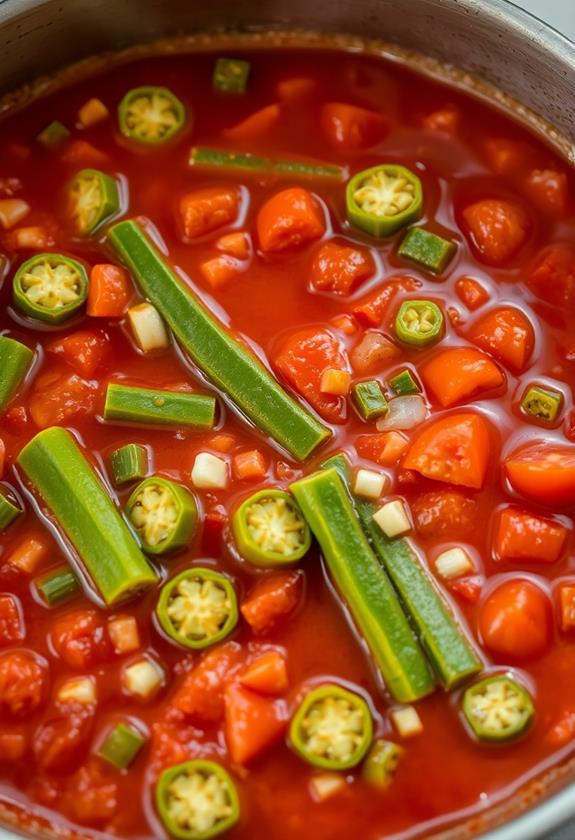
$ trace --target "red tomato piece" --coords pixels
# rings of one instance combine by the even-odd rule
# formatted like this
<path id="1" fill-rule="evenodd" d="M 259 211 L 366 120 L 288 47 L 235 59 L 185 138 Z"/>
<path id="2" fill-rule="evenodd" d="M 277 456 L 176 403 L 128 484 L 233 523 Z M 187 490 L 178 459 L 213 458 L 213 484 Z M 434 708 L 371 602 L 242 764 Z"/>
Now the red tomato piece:
<path id="1" fill-rule="evenodd" d="M 480 490 L 483 484 L 490 454 L 489 428 L 486 420 L 478 414 L 461 413 L 447 416 L 431 422 L 416 438 L 411 445 L 403 462 L 405 468 L 417 471 L 428 478 Z"/>
<path id="2" fill-rule="evenodd" d="M 221 185 L 195 190 L 183 196 L 179 202 L 179 216 L 183 233 L 187 239 L 194 239 L 212 232 L 235 222 L 238 215 L 240 203 L 240 194 L 238 188 Z"/>
<path id="3" fill-rule="evenodd" d="M 481 594 L 482 586 L 479 580 L 475 578 L 466 578 L 447 582 L 447 586 L 450 592 L 454 594 L 467 603 L 472 604 L 477 603 Z"/>
<path id="4" fill-rule="evenodd" d="M 15 730 L 12 726 L 8 731 L 0 731 L 0 762 L 9 764 L 13 762 L 21 760 L 24 756 L 28 747 L 28 741 L 25 732 Z"/>
<path id="5" fill-rule="evenodd" d="M 373 258 L 367 249 L 338 241 L 334 239 L 322 244 L 316 253 L 312 261 L 310 282 L 314 289 L 342 295 L 347 295 L 362 282 L 366 280 L 375 273 L 375 264 Z"/>
<path id="6" fill-rule="evenodd" d="M 89 746 L 95 718 L 95 707 L 91 705 L 77 704 L 70 704 L 59 714 L 47 720 L 39 726 L 35 733 L 33 743 L 34 754 L 39 767 L 43 770 L 49 772 L 68 772 L 76 767 L 84 758 Z"/>
<path id="7" fill-rule="evenodd" d="M 21 405 L 14 405 L 9 408 L 3 418 L 3 424 L 5 429 L 15 434 L 19 434 L 25 430 L 29 422 L 28 413 L 25 406 Z"/>
<path id="8" fill-rule="evenodd" d="M 525 243 L 531 226 L 528 214 L 522 206 L 515 202 L 504 200 L 488 199 L 476 202 L 466 207 L 462 214 L 468 236 L 482 260 L 488 264 L 497 266 L 506 263 L 518 252 Z"/>
<path id="9" fill-rule="evenodd" d="M 523 169 L 527 166 L 532 155 L 532 150 L 525 143 L 507 138 L 489 138 L 484 145 L 484 150 L 485 156 L 490 167 L 496 174 L 503 175 L 509 175 Z"/>
<path id="10" fill-rule="evenodd" d="M 368 148 L 382 140 L 387 130 L 387 121 L 381 114 L 359 107 L 344 103 L 334 102 L 324 104 L 321 109 L 320 116 L 320 122 L 323 133 L 333 146 L 343 151 L 350 151 Z"/>
<path id="11" fill-rule="evenodd" d="M 439 490 L 426 492 L 414 499 L 411 503 L 411 510 L 415 525 L 419 534 L 425 537 L 434 539 L 441 538 L 461 538 L 472 532 L 476 525 L 478 516 L 477 501 L 457 490 Z"/>
<path id="12" fill-rule="evenodd" d="M 575 629 L 575 584 L 565 584 L 560 586 L 558 593 L 559 611 L 559 617 L 560 627 L 563 632 L 569 632 Z"/>
<path id="13" fill-rule="evenodd" d="M 482 642 L 488 650 L 507 659 L 518 660 L 528 659 L 542 654 L 548 646 L 551 627 L 550 616 L 551 612 L 549 598 L 543 590 L 530 581 L 524 580 L 510 580 L 500 585 L 490 594 L 481 607 L 479 623 Z"/>
<path id="14" fill-rule="evenodd" d="M 560 215 L 566 211 L 568 198 L 568 185 L 566 173 L 554 170 L 546 169 L 533 169 L 527 176 L 524 183 L 525 192 L 540 211 L 555 215 Z"/>
<path id="15" fill-rule="evenodd" d="M 420 369 L 420 376 L 426 388 L 430 391 L 441 406 L 446 408 L 478 395 L 501 388 L 505 383 L 505 376 L 497 365 L 485 354 L 472 348 L 463 347 L 459 348 L 451 348 L 441 351 Z"/>
<path id="16" fill-rule="evenodd" d="M 94 375 L 104 358 L 108 347 L 108 339 L 101 333 L 96 333 L 89 331 L 80 331 L 46 344 L 46 351 L 62 359 L 80 376 L 90 378 Z"/>
<path id="17" fill-rule="evenodd" d="M 25 650 L 18 650 L 0 654 L 0 708 L 6 713 L 14 717 L 26 717 L 33 713 L 45 702 L 48 686 L 48 666 L 46 661 L 31 651 Z"/>
<path id="18" fill-rule="evenodd" d="M 269 694 L 273 695 L 283 693 L 288 687 L 287 665 L 285 656 L 275 649 L 263 653 L 252 660 L 241 674 L 239 680 L 243 686 L 261 694 Z"/>
<path id="19" fill-rule="evenodd" d="M 25 629 L 23 616 L 20 601 L 15 595 L 7 593 L 8 594 L 0 594 L 0 645 L 12 644 L 21 641 L 25 638 Z"/>
<path id="20" fill-rule="evenodd" d="M 401 354 L 401 350 L 388 338 L 382 333 L 369 331 L 363 334 L 359 341 L 353 348 L 350 355 L 351 364 L 354 371 L 361 375 L 372 372 L 397 359 Z"/>
<path id="21" fill-rule="evenodd" d="M 404 277 L 398 277 L 388 281 L 380 288 L 352 310 L 352 313 L 363 326 L 370 327 L 377 327 L 381 325 L 385 314 L 390 303 L 399 290 L 409 292 L 416 290 L 421 284 L 419 280 L 406 276 Z"/>
<path id="22" fill-rule="evenodd" d="M 575 305 L 575 247 L 568 243 L 555 243 L 542 251 L 535 261 L 527 280 L 527 284 L 534 294 L 547 302 L 563 307 L 563 306 L 571 308 Z"/>
<path id="23" fill-rule="evenodd" d="M 513 451 L 505 460 L 505 473 L 514 490 L 532 501 L 549 505 L 569 505 L 575 503 L 575 446 L 556 444 L 543 440 L 536 440 Z"/>
<path id="24" fill-rule="evenodd" d="M 210 555 L 214 554 L 217 555 L 220 549 L 222 534 L 223 529 L 228 519 L 227 514 L 224 507 L 218 507 L 205 512 L 202 534 L 202 548 Z"/>
<path id="25" fill-rule="evenodd" d="M 457 134 L 460 124 L 460 115 L 459 111 L 455 105 L 449 104 L 426 115 L 422 120 L 422 127 L 426 130 L 453 136 Z"/>
<path id="26" fill-rule="evenodd" d="M 267 470 L 267 466 L 266 461 L 263 455 L 258 449 L 238 453 L 232 460 L 232 469 L 234 477 L 238 480 L 247 481 L 261 481 L 265 477 Z"/>
<path id="27" fill-rule="evenodd" d="M 83 610 L 70 613 L 56 620 L 52 626 L 50 633 L 51 642 L 56 654 L 70 667 L 79 670 L 87 670 L 111 658 L 113 653 L 107 631 L 107 627 L 102 617 L 96 612 L 92 610 Z"/>
<path id="28" fill-rule="evenodd" d="M 111 264 L 97 264 L 92 267 L 90 274 L 90 281 L 87 305 L 87 314 L 92 317 L 122 318 L 125 313 L 134 292 L 128 273 L 124 268 Z"/>
<path id="29" fill-rule="evenodd" d="M 275 194 L 261 207 L 257 219 L 257 229 L 260 246 L 264 252 L 273 253 L 297 249 L 322 237 L 325 232 L 325 220 L 322 210 L 309 191 L 299 187 L 293 187 Z"/>
<path id="30" fill-rule="evenodd" d="M 230 683 L 225 688 L 225 737 L 230 757 L 235 764 L 243 765 L 256 758 L 271 747 L 283 734 L 286 724 L 286 710 L 283 703 L 265 698 L 237 684 Z"/>
<path id="31" fill-rule="evenodd" d="M 344 397 L 323 393 L 320 389 L 322 374 L 328 368 L 348 370 L 347 359 L 340 344 L 330 331 L 311 328 L 290 336 L 275 359 L 275 367 L 290 385 L 309 402 L 312 407 L 325 419 L 330 422 L 341 422 L 346 417 L 346 401 Z"/>
<path id="32" fill-rule="evenodd" d="M 355 447 L 359 456 L 375 462 L 383 466 L 392 466 L 396 464 L 405 451 L 409 443 L 406 436 L 396 431 L 390 431 L 375 434 L 363 435 L 358 437 L 355 443 Z"/>
<path id="33" fill-rule="evenodd" d="M 563 746 L 572 741 L 575 736 L 575 711 L 571 710 L 565 710 L 556 720 L 549 729 L 546 735 L 546 741 L 555 748 Z"/>
<path id="34" fill-rule="evenodd" d="M 61 155 L 61 160 L 66 163 L 81 167 L 98 167 L 105 166 L 109 160 L 108 155 L 97 148 L 89 142 L 79 139 L 74 139 L 67 142 Z"/>
<path id="35" fill-rule="evenodd" d="M 181 719 L 173 721 L 162 721 L 152 724 L 151 729 L 152 734 L 151 745 L 151 764 L 159 770 L 190 759 L 199 757 L 197 753 L 197 745 L 198 730 L 192 727 L 183 725 Z M 220 718 L 223 717 L 223 700 Z"/>
<path id="36" fill-rule="evenodd" d="M 489 311 L 474 324 L 469 334 L 469 338 L 480 347 L 493 355 L 501 362 L 515 372 L 520 372 L 525 368 L 533 352 L 535 341 L 535 336 L 532 324 L 527 317 L 518 309 L 511 307 L 506 307 Z"/>
<path id="37" fill-rule="evenodd" d="M 173 707 L 193 718 L 208 722 L 217 722 L 224 716 L 224 701 L 223 697 L 225 681 L 233 677 L 243 664 L 245 656 L 240 646 L 234 642 L 230 642 L 213 649 L 205 654 L 197 665 L 187 674 L 172 700 Z"/>
<path id="38" fill-rule="evenodd" d="M 276 128 L 281 116 L 281 107 L 279 103 L 275 103 L 264 107 L 255 112 L 236 125 L 224 130 L 223 135 L 228 139 L 238 142 L 246 142 L 261 139 L 267 135 Z"/>
<path id="39" fill-rule="evenodd" d="M 494 548 L 496 555 L 499 560 L 511 562 L 533 562 L 552 563 L 558 560 L 563 551 L 568 533 L 564 525 L 558 522 L 540 517 L 523 511 L 507 508 L 500 513 L 496 532 Z"/>
<path id="40" fill-rule="evenodd" d="M 456 291 L 461 300 L 469 310 L 473 311 L 486 303 L 489 299 L 489 294 L 482 284 L 473 278 L 464 276 L 458 279 L 455 285 Z"/>
<path id="41" fill-rule="evenodd" d="M 103 768 L 94 762 L 79 768 L 72 778 L 67 792 L 66 803 L 77 820 L 82 823 L 100 823 L 111 819 L 117 813 L 119 802 L 118 785 L 106 776 Z"/>
<path id="42" fill-rule="evenodd" d="M 219 289 L 225 287 L 232 281 L 237 279 L 242 270 L 242 264 L 235 258 L 228 255 L 222 255 L 211 258 L 200 265 L 200 270 L 205 278 L 213 289 Z"/>
<path id="43" fill-rule="evenodd" d="M 95 405 L 97 390 L 95 383 L 87 381 L 74 374 L 69 374 L 52 371 L 37 380 L 29 400 L 29 408 L 32 419 L 40 429 L 55 425 L 64 424 L 72 417 L 87 416 L 93 413 Z"/>
<path id="44" fill-rule="evenodd" d="M 241 605 L 241 613 L 255 634 L 267 633 L 293 613 L 302 599 L 304 578 L 302 573 L 297 571 L 267 575 L 258 582 L 250 592 L 247 598 Z"/>

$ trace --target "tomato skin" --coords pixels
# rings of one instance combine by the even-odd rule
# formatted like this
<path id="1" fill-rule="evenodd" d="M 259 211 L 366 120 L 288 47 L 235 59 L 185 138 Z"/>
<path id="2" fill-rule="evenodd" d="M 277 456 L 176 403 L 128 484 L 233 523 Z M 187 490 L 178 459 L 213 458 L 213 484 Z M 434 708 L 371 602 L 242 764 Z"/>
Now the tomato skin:
<path id="1" fill-rule="evenodd" d="M 91 705 L 73 704 L 67 704 L 58 713 L 41 724 L 34 735 L 33 749 L 37 764 L 44 771 L 61 773 L 68 772 L 73 769 L 81 762 L 87 751 L 95 719 L 95 707 Z"/>
<path id="2" fill-rule="evenodd" d="M 345 103 L 335 102 L 324 104 L 321 109 L 320 122 L 323 133 L 334 147 L 346 151 L 350 151 L 367 148 L 378 142 L 384 137 L 387 127 L 387 121 L 381 114 L 359 107 Z"/>
<path id="3" fill-rule="evenodd" d="M 445 408 L 481 395 L 485 391 L 491 391 L 501 388 L 505 383 L 505 376 L 497 365 L 485 354 L 473 348 L 465 347 L 453 347 L 441 351 L 421 368 L 420 375 L 427 390 L 431 392 L 439 404 Z"/>
<path id="4" fill-rule="evenodd" d="M 48 664 L 43 658 L 28 649 L 15 650 L 0 654 L 0 708 L 13 717 L 26 718 L 41 707 L 45 701 L 48 688 Z"/>
<path id="5" fill-rule="evenodd" d="M 331 240 L 321 245 L 317 251 L 312 261 L 310 275 L 310 282 L 313 289 L 340 295 L 347 295 L 358 285 L 372 276 L 375 270 L 375 264 L 369 250 L 348 243 L 335 240 Z"/>
<path id="6" fill-rule="evenodd" d="M 535 341 L 535 336 L 532 324 L 524 313 L 512 306 L 489 311 L 474 324 L 469 334 L 469 339 L 480 347 L 493 355 L 501 362 L 515 372 L 520 372 L 525 368 L 533 352 Z"/>
<path id="7" fill-rule="evenodd" d="M 505 475 L 515 491 L 529 500 L 546 505 L 569 505 L 575 503 L 575 446 L 552 443 L 544 440 L 536 440 L 515 450 L 506 457 L 504 464 Z"/>
<path id="8" fill-rule="evenodd" d="M 55 652 L 69 667 L 79 670 L 87 670 L 111 658 L 113 654 L 105 622 L 99 614 L 91 610 L 84 610 L 71 613 L 54 622 L 50 634 L 50 640 Z"/>
<path id="9" fill-rule="evenodd" d="M 533 583 L 524 579 L 507 581 L 491 592 L 481 607 L 479 621 L 480 633 L 483 645 L 493 653 L 509 659 L 518 660 L 528 659 L 542 654 L 548 646 L 551 635 L 551 607 L 549 599 L 545 592 Z"/>
<path id="10" fill-rule="evenodd" d="M 275 194 L 261 207 L 257 219 L 257 229 L 260 246 L 263 251 L 269 253 L 288 251 L 299 248 L 322 237 L 325 232 L 325 221 L 322 211 L 309 191 L 302 188 L 291 188 Z"/>
<path id="11" fill-rule="evenodd" d="M 519 251 L 526 241 L 530 228 L 529 216 L 521 205 L 516 202 L 492 199 L 488 199 L 477 202 L 466 207 L 462 215 L 467 232 L 472 244 L 482 260 L 489 265 L 499 266 L 507 262 Z"/>

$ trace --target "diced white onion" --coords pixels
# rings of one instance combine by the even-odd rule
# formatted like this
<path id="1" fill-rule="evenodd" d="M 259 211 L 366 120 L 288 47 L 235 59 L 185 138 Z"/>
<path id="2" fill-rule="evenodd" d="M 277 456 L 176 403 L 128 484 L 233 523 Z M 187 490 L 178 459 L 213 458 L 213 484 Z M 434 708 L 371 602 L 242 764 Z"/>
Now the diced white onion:
<path id="1" fill-rule="evenodd" d="M 71 679 L 62 684 L 58 691 L 57 696 L 58 701 L 63 703 L 68 702 L 74 702 L 88 705 L 92 705 L 96 703 L 96 687 L 93 678 L 89 677 L 80 677 L 82 678 Z"/>
<path id="2" fill-rule="evenodd" d="M 408 533 L 411 529 L 411 523 L 406 511 L 403 501 L 397 499 L 385 504 L 377 510 L 373 517 L 374 520 L 389 539 Z"/>
<path id="3" fill-rule="evenodd" d="M 226 461 L 219 457 L 207 452 L 201 452 L 197 454 L 191 474 L 192 482 L 196 488 L 205 489 L 225 489 L 228 482 L 228 465 Z"/>
<path id="4" fill-rule="evenodd" d="M 125 689 L 131 694 L 138 696 L 145 699 L 155 693 L 162 683 L 164 679 L 164 672 L 160 665 L 151 659 L 144 658 L 134 663 L 126 668 L 123 673 L 123 681 Z"/>
<path id="5" fill-rule="evenodd" d="M 28 215 L 30 211 L 30 207 L 28 203 L 20 199 L 9 198 L 0 200 L 0 224 L 3 228 L 8 229 L 12 227 L 18 223 Z"/>
<path id="6" fill-rule="evenodd" d="M 354 490 L 355 494 L 366 498 L 377 499 L 383 494 L 387 481 L 387 477 L 385 474 L 365 469 L 359 469 L 355 477 Z"/>
<path id="7" fill-rule="evenodd" d="M 422 733 L 424 728 L 421 720 L 415 708 L 410 705 L 405 707 L 396 709 L 391 712 L 391 717 L 394 725 L 399 735 L 404 738 L 413 737 Z"/>
<path id="8" fill-rule="evenodd" d="M 376 424 L 378 430 L 382 431 L 389 430 L 408 430 L 422 423 L 427 418 L 427 408 L 424 399 L 419 395 L 409 395 L 393 398 L 389 403 L 389 409 L 385 416 L 379 418 Z"/>
<path id="9" fill-rule="evenodd" d="M 120 616 L 110 620 L 108 627 L 108 631 L 115 653 L 121 655 L 136 651 L 140 646 L 140 642 L 138 625 L 136 619 L 132 616 Z"/>
<path id="10" fill-rule="evenodd" d="M 315 801 L 322 802 L 334 796 L 344 789 L 347 783 L 346 779 L 343 775 L 336 773 L 324 773 L 313 776 L 310 781 L 310 790 Z"/>
<path id="11" fill-rule="evenodd" d="M 442 552 L 435 560 L 435 566 L 438 574 L 444 579 L 448 580 L 457 578 L 469 573 L 474 569 L 473 564 L 467 553 L 461 548 L 457 547 Z"/>
<path id="12" fill-rule="evenodd" d="M 128 311 L 128 316 L 132 332 L 137 343 L 141 350 L 146 353 L 153 350 L 166 349 L 169 345 L 169 340 L 167 331 L 162 318 L 157 309 L 151 303 L 143 303 L 132 307 Z"/>

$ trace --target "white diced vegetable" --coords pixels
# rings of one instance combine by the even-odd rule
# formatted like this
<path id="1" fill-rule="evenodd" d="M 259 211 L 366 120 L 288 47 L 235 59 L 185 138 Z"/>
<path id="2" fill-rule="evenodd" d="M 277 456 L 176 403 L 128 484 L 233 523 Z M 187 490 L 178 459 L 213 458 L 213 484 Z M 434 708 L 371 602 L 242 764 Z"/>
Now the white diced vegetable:
<path id="1" fill-rule="evenodd" d="M 310 781 L 310 789 L 313 799 L 318 802 L 322 802 L 341 792 L 346 787 L 347 782 L 344 776 L 338 773 L 324 773 L 313 776 Z"/>
<path id="2" fill-rule="evenodd" d="M 27 216 L 30 211 L 30 207 L 28 203 L 22 200 L 9 198 L 0 200 L 0 224 L 3 228 L 8 229 L 14 226 Z"/>
<path id="3" fill-rule="evenodd" d="M 444 579 L 448 580 L 458 578 L 471 572 L 474 568 L 473 564 L 469 556 L 462 548 L 457 547 L 442 552 L 435 560 L 435 566 L 438 574 Z"/>
<path id="4" fill-rule="evenodd" d="M 387 483 L 387 478 L 385 474 L 365 469 L 359 469 L 355 477 L 354 490 L 355 494 L 366 498 L 375 499 L 379 498 L 383 493 Z"/>
<path id="5" fill-rule="evenodd" d="M 81 677 L 68 680 L 60 687 L 57 693 L 57 700 L 62 703 L 73 702 L 89 705 L 96 703 L 96 686 L 92 677 Z"/>
<path id="6" fill-rule="evenodd" d="M 131 307 L 128 311 L 128 315 L 130 326 L 136 342 L 142 351 L 146 353 L 153 350 L 166 349 L 169 345 L 169 337 L 163 320 L 157 309 L 151 303 L 144 303 Z"/>
<path id="7" fill-rule="evenodd" d="M 108 118 L 110 114 L 108 109 L 102 101 L 97 98 L 92 98 L 85 103 L 79 110 L 78 115 L 78 121 L 81 127 L 87 128 L 100 122 Z"/>
<path id="8" fill-rule="evenodd" d="M 423 398 L 419 395 L 408 395 L 394 398 L 389 403 L 389 408 L 386 414 L 377 420 L 376 426 L 379 431 L 394 430 L 406 430 L 411 429 L 421 424 L 427 418 L 427 407 Z"/>
<path id="9" fill-rule="evenodd" d="M 143 658 L 126 667 L 123 674 L 123 679 L 124 687 L 129 693 L 145 699 L 153 695 L 160 687 L 164 680 L 164 672 L 160 665 L 151 659 Z"/>
<path id="10" fill-rule="evenodd" d="M 411 706 L 407 706 L 402 708 L 394 709 L 391 713 L 391 717 L 394 725 L 399 735 L 404 738 L 409 738 L 423 733 L 423 724 L 415 708 Z"/>
<path id="11" fill-rule="evenodd" d="M 404 505 L 403 501 L 397 499 L 383 505 L 374 515 L 374 520 L 389 539 L 408 533 L 411 529 L 411 524 Z"/>
<path id="12" fill-rule="evenodd" d="M 115 653 L 121 655 L 136 651 L 140 646 L 140 641 L 138 625 L 136 619 L 132 616 L 120 616 L 111 619 L 108 625 L 108 631 Z"/>
<path id="13" fill-rule="evenodd" d="M 219 457 L 207 452 L 200 452 L 196 456 L 191 475 L 192 482 L 196 488 L 203 489 L 225 489 L 228 482 L 228 465 L 226 461 Z"/>

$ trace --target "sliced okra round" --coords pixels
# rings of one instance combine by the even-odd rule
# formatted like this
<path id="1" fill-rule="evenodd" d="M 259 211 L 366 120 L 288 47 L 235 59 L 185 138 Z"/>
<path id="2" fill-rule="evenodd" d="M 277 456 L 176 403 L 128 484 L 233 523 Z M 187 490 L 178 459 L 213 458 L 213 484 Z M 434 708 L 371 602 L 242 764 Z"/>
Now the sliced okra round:
<path id="1" fill-rule="evenodd" d="M 294 498 L 284 491 L 277 489 L 264 489 L 252 495 L 241 504 L 235 512 L 232 519 L 232 528 L 237 548 L 242 557 L 258 567 L 271 567 L 294 563 L 301 559 L 309 550 L 311 543 L 311 532 Z"/>
<path id="2" fill-rule="evenodd" d="M 69 318 L 83 306 L 86 300 L 88 291 L 88 277 L 84 266 L 74 259 L 55 253 L 42 253 L 31 258 L 22 264 L 15 274 L 13 282 L 13 303 L 20 312 L 45 323 L 58 324 Z"/>
<path id="3" fill-rule="evenodd" d="M 234 783 L 225 769 L 215 762 L 198 759 L 177 764 L 164 770 L 158 780 L 155 793 L 156 805 L 162 823 L 170 836 L 184 840 L 208 840 L 225 832 L 237 822 L 240 812 L 239 798 Z"/>
<path id="4" fill-rule="evenodd" d="M 186 117 L 186 110 L 184 105 L 168 88 L 155 86 L 142 86 L 129 91 L 120 102 L 118 112 L 120 129 L 123 135 L 131 140 L 144 144 L 160 144 L 169 140 L 183 127 Z"/>
<path id="5" fill-rule="evenodd" d="M 163 554 L 186 545 L 192 536 L 197 520 L 197 505 L 191 492 L 181 485 L 169 480 L 153 476 L 146 479 L 137 486 L 129 498 L 126 509 L 128 518 L 140 536 L 143 550 L 151 554 Z"/>
<path id="6" fill-rule="evenodd" d="M 354 226 L 367 233 L 380 238 L 391 235 L 400 229 L 417 220 L 421 214 L 423 195 L 421 181 L 414 173 L 402 166 L 391 164 L 383 164 L 359 172 L 349 180 L 346 191 L 347 219 Z"/>
<path id="7" fill-rule="evenodd" d="M 440 339 L 444 328 L 444 316 L 438 305 L 432 301 L 426 300 L 408 300 L 401 304 L 395 319 L 395 331 L 397 338 L 403 343 L 415 347 L 426 347 Z"/>
<path id="8" fill-rule="evenodd" d="M 238 621 L 238 611 L 236 594 L 231 581 L 224 575 L 211 569 L 202 567 L 191 567 L 167 582 L 162 588 L 156 609 L 157 618 L 164 631 L 177 643 L 192 649 L 201 649 L 220 641 L 231 633 Z"/>
<path id="9" fill-rule="evenodd" d="M 374 787 L 381 789 L 387 788 L 393 781 L 397 767 L 405 751 L 401 746 L 392 742 L 382 739 L 378 739 L 373 744 L 366 757 L 362 767 L 362 777 L 366 782 Z"/>
<path id="10" fill-rule="evenodd" d="M 466 720 L 473 732 L 479 740 L 489 742 L 505 742 L 516 738 L 528 729 L 534 719 L 534 708 L 532 700 L 526 689 L 507 675 L 499 675 L 484 679 L 470 686 L 463 695 L 462 710 Z"/>
<path id="11" fill-rule="evenodd" d="M 116 179 L 96 169 L 83 169 L 75 175 L 68 187 L 68 211 L 77 232 L 83 236 L 89 236 L 118 213 L 120 206 L 120 195 Z"/>
<path id="12" fill-rule="evenodd" d="M 292 747 L 308 764 L 326 769 L 341 770 L 356 766 L 363 758 L 372 743 L 373 727 L 372 718 L 366 702 L 362 697 L 335 684 L 328 684 L 313 690 L 306 696 L 292 720 L 289 731 L 289 739 Z"/>

